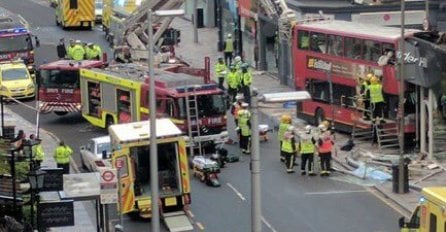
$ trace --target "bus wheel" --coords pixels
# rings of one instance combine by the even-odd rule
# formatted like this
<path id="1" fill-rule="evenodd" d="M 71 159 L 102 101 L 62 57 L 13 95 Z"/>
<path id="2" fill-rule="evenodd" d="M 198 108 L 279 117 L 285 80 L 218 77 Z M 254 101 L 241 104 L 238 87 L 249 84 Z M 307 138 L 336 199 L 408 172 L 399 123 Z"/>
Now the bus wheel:
<path id="1" fill-rule="evenodd" d="M 324 111 L 320 108 L 318 108 L 315 113 L 314 120 L 314 125 L 317 126 L 321 124 L 325 119 L 324 115 Z"/>
<path id="2" fill-rule="evenodd" d="M 114 121 L 112 116 L 108 115 L 106 117 L 106 129 L 107 129 L 112 125 L 114 124 Z"/>

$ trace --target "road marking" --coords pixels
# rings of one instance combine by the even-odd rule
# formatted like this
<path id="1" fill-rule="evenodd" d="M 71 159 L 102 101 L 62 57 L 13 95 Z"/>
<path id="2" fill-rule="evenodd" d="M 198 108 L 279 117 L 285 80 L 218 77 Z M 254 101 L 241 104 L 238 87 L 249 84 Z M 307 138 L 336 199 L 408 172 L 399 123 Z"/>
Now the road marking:
<path id="1" fill-rule="evenodd" d="M 200 231 L 204 231 L 204 226 L 199 222 L 197 222 L 195 223 L 197 227 L 198 227 Z"/>
<path id="2" fill-rule="evenodd" d="M 308 192 L 304 194 L 309 195 L 323 195 L 336 194 L 340 194 L 357 193 L 364 193 L 368 191 L 362 190 L 353 190 L 351 191 L 334 191 L 318 192 Z"/>
<path id="3" fill-rule="evenodd" d="M 266 220 L 262 215 L 261 220 L 272 232 L 277 232 L 277 231 L 274 227 L 273 229 L 272 225 L 267 221 Z"/>
<path id="4" fill-rule="evenodd" d="M 30 29 L 30 25 L 29 25 L 28 21 L 19 14 L 17 16 L 21 19 L 23 24 L 24 24 L 27 29 Z"/>
<path id="5" fill-rule="evenodd" d="M 230 187 L 242 201 L 246 201 L 246 198 L 233 186 L 229 183 L 226 183 L 228 187 Z"/>

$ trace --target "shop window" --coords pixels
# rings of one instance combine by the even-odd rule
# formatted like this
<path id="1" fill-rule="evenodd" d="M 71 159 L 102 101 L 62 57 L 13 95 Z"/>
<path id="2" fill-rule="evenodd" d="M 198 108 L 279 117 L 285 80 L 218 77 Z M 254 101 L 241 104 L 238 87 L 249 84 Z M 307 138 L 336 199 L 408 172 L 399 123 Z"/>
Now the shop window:
<path id="1" fill-rule="evenodd" d="M 308 50 L 309 46 L 309 32 L 307 31 L 298 31 L 298 38 L 297 42 L 298 44 L 298 48 L 302 50 Z"/>
<path id="2" fill-rule="evenodd" d="M 364 59 L 370 61 L 377 62 L 379 58 L 382 54 L 381 48 L 381 44 L 378 42 L 370 40 L 365 40 L 364 43 L 363 49 Z"/>
<path id="3" fill-rule="evenodd" d="M 328 54 L 336 56 L 342 56 L 344 55 L 343 44 L 343 38 L 342 36 L 334 35 L 328 35 L 327 42 L 328 50 Z"/>
<path id="4" fill-rule="evenodd" d="M 100 116 L 101 102 L 101 93 L 100 84 L 98 83 L 91 82 L 87 82 L 89 96 L 88 94 L 88 104 L 89 114 L 93 116 L 99 117 Z"/>
<path id="5" fill-rule="evenodd" d="M 77 9 L 78 7 L 78 0 L 70 0 L 69 3 L 70 10 L 71 9 Z"/>
<path id="6" fill-rule="evenodd" d="M 344 44 L 346 57 L 354 59 L 361 59 L 361 49 L 363 41 L 364 40 L 354 38 L 346 37 L 344 40 Z"/>
<path id="7" fill-rule="evenodd" d="M 327 46 L 326 35 L 322 33 L 317 33 L 313 32 L 311 33 L 310 42 L 310 49 L 315 52 L 322 53 L 326 53 Z"/>

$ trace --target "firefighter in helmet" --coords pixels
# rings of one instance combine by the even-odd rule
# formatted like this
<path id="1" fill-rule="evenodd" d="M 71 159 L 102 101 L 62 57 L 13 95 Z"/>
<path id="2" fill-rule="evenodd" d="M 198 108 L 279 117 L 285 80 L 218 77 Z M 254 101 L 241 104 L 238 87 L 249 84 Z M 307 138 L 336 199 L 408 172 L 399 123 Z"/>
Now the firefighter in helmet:
<path id="1" fill-rule="evenodd" d="M 301 157 L 301 175 L 306 175 L 307 166 L 306 168 L 307 162 L 308 164 L 308 172 L 309 176 L 313 176 L 315 175 L 312 169 L 313 165 L 314 158 L 314 154 L 316 147 L 316 142 L 312 134 L 312 126 L 308 124 L 305 128 L 305 133 L 303 133 L 300 137 L 300 139 L 298 145 L 298 151 Z"/>
<path id="2" fill-rule="evenodd" d="M 240 147 L 242 151 L 242 153 L 246 154 L 250 154 L 250 148 L 251 142 L 250 144 L 251 138 L 251 125 L 250 120 L 251 114 L 247 108 L 247 103 L 242 103 L 242 105 L 243 109 L 239 111 L 239 116 L 238 123 L 240 130 Z"/>
<path id="3" fill-rule="evenodd" d="M 320 175 L 323 176 L 329 176 L 330 174 L 331 166 L 332 150 L 334 145 L 334 141 L 332 137 L 331 133 L 329 129 L 329 124 L 331 124 L 327 121 L 323 121 L 318 127 L 321 131 L 321 135 L 319 139 L 318 140 L 318 151 L 321 164 L 321 171 Z"/>
<path id="4" fill-rule="evenodd" d="M 361 99 L 364 105 L 364 109 L 363 118 L 365 120 L 370 120 L 370 96 L 369 92 L 370 80 L 373 76 L 374 75 L 370 73 L 368 74 L 367 74 L 365 78 L 361 78 L 360 89 L 360 91 Z"/>
<path id="5" fill-rule="evenodd" d="M 281 146 L 281 150 L 283 153 L 285 157 L 286 171 L 288 173 L 292 173 L 295 171 L 293 170 L 294 164 L 294 159 L 297 151 L 296 148 L 296 143 L 294 135 L 294 127 L 290 125 L 287 129 L 287 130 L 284 134 L 283 140 Z"/>
<path id="6" fill-rule="evenodd" d="M 282 151 L 282 143 L 285 132 L 287 131 L 289 126 L 291 126 L 292 122 L 291 115 L 287 114 L 283 114 L 280 119 L 280 122 L 278 130 L 278 137 L 280 152 L 280 159 L 283 163 L 285 161 L 285 157 Z"/>
<path id="7" fill-rule="evenodd" d="M 375 123 L 384 122 L 383 118 L 385 105 L 384 98 L 382 90 L 382 85 L 379 80 L 378 76 L 373 75 L 370 80 L 369 92 L 370 96 L 370 101 L 372 108 L 372 122 Z"/>
<path id="8" fill-rule="evenodd" d="M 237 71 L 234 65 L 231 64 L 229 67 L 229 72 L 226 77 L 227 78 L 228 90 L 228 95 L 230 96 L 231 102 L 235 102 L 237 94 L 239 83 L 239 76 Z"/>

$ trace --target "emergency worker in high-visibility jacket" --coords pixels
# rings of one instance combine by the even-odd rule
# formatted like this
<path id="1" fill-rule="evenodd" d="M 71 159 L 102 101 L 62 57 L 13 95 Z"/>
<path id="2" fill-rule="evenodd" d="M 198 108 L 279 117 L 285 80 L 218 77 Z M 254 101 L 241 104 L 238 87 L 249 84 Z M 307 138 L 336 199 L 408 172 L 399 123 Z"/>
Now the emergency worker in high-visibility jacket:
<path id="1" fill-rule="evenodd" d="M 286 132 L 285 132 L 281 146 L 281 150 L 283 153 L 285 157 L 286 171 L 288 173 L 292 173 L 295 171 L 293 170 L 294 164 L 294 160 L 297 152 L 296 147 L 296 143 L 294 135 L 294 128 L 293 126 L 289 126 Z"/>
<path id="2" fill-rule="evenodd" d="M 363 119 L 366 120 L 370 120 L 371 114 L 370 116 L 369 110 L 370 112 L 370 93 L 369 88 L 370 84 L 370 80 L 373 76 L 373 74 L 369 73 L 365 78 L 361 78 L 361 82 L 360 91 L 361 98 L 364 105 L 364 109 L 367 111 L 364 111 L 363 115 Z"/>
<path id="3" fill-rule="evenodd" d="M 243 93 L 244 99 L 245 102 L 249 104 L 250 104 L 251 96 L 250 87 L 252 83 L 252 74 L 248 70 L 249 65 L 245 63 L 241 66 L 240 82 L 240 86 Z"/>
<path id="4" fill-rule="evenodd" d="M 71 56 L 73 60 L 79 61 L 85 59 L 85 50 L 81 43 L 81 41 L 77 40 L 74 46 L 71 50 Z"/>
<path id="5" fill-rule="evenodd" d="M 94 44 L 89 42 L 85 48 L 85 55 L 87 60 L 100 60 L 102 51 L 99 45 Z"/>
<path id="6" fill-rule="evenodd" d="M 372 112 L 372 122 L 374 123 L 385 122 L 383 121 L 384 109 L 385 105 L 384 98 L 382 90 L 382 85 L 379 81 L 378 77 L 374 76 L 370 79 L 369 92 L 370 96 L 370 100 L 372 107 L 373 111 Z"/>
<path id="7" fill-rule="evenodd" d="M 242 105 L 245 109 L 239 111 L 239 116 L 238 123 L 240 131 L 240 146 L 242 153 L 246 154 L 250 154 L 251 140 L 251 125 L 250 120 L 251 114 L 244 104 L 246 104 L 247 103 L 243 103 Z"/>
<path id="8" fill-rule="evenodd" d="M 309 124 L 305 128 L 305 134 L 301 135 L 300 138 L 298 145 L 298 151 L 301 157 L 301 175 L 306 175 L 306 170 L 308 170 L 308 172 L 309 176 L 313 176 L 315 175 L 313 171 L 314 154 L 316 150 L 316 142 L 312 134 L 312 128 Z M 307 165 L 308 162 L 308 167 Z"/>
<path id="9" fill-rule="evenodd" d="M 57 164 L 58 169 L 59 168 L 63 168 L 63 174 L 69 174 L 69 170 L 70 158 L 73 152 L 71 148 L 62 141 L 61 141 L 56 149 L 54 153 L 54 158 Z"/>
<path id="10" fill-rule="evenodd" d="M 231 102 L 235 102 L 237 94 L 237 90 L 239 85 L 239 75 L 237 71 L 236 70 L 234 65 L 231 65 L 229 66 L 230 70 L 226 77 L 227 77 L 228 91 L 228 95 L 230 96 Z"/>
<path id="11" fill-rule="evenodd" d="M 319 138 L 318 145 L 318 151 L 320 159 L 321 165 L 321 171 L 320 175 L 323 176 L 328 176 L 330 175 L 331 165 L 332 151 L 334 143 L 331 133 L 328 129 L 328 126 L 321 124 L 319 127 L 322 133 L 321 137 Z"/>
<path id="12" fill-rule="evenodd" d="M 232 62 L 233 55 L 235 47 L 235 42 L 232 38 L 232 34 L 229 34 L 228 33 L 227 38 L 224 42 L 223 46 L 223 50 L 224 54 L 225 62 L 226 65 L 230 65 Z"/>
<path id="13" fill-rule="evenodd" d="M 224 83 L 225 76 L 227 75 L 227 68 L 225 62 L 224 64 L 224 60 L 221 56 L 218 60 L 217 64 L 215 66 L 215 72 L 218 79 L 218 87 L 223 90 L 225 90 Z"/>
<path id="14" fill-rule="evenodd" d="M 33 144 L 32 149 L 33 159 L 37 167 L 40 167 L 42 162 L 43 162 L 45 154 L 42 146 L 41 143 L 42 140 L 38 138 L 36 138 L 34 134 L 31 134 L 30 137 L 30 142 Z"/>
<path id="15" fill-rule="evenodd" d="M 289 126 L 291 126 L 291 115 L 287 114 L 285 114 L 281 116 L 280 122 L 278 130 L 278 136 L 280 155 L 280 161 L 284 162 L 285 161 L 285 157 L 282 151 L 282 143 L 285 132 L 287 131 Z"/>

